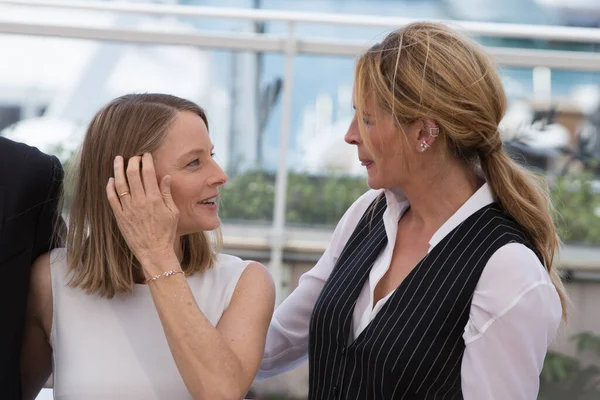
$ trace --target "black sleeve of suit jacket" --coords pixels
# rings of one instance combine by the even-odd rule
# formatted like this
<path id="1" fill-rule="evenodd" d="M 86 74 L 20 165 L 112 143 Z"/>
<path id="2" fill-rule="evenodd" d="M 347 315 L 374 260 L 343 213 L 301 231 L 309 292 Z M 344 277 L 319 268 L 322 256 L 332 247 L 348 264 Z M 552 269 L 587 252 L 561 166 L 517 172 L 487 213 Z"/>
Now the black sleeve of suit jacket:
<path id="1" fill-rule="evenodd" d="M 24 326 L 31 267 L 34 260 L 52 247 L 61 245 L 60 241 L 54 240 L 54 224 L 60 220 L 60 226 L 64 228 L 64 222 L 58 218 L 60 212 L 58 208 L 62 187 L 63 170 L 58 159 L 43 153 L 35 148 L 0 137 L 0 272 L 6 285 L 0 292 L 0 314 L 4 320 L 0 331 L 0 400 L 17 400 L 21 399 L 20 386 L 20 350 Z"/>
<path id="2" fill-rule="evenodd" d="M 64 173 L 61 163 L 55 156 L 51 156 L 53 166 L 49 170 L 48 186 L 45 192 L 47 197 L 44 201 L 39 215 L 32 255 L 32 261 L 44 253 L 54 248 L 62 246 L 66 228 L 65 223 L 61 215 L 61 211 L 60 202 L 62 193 Z"/>

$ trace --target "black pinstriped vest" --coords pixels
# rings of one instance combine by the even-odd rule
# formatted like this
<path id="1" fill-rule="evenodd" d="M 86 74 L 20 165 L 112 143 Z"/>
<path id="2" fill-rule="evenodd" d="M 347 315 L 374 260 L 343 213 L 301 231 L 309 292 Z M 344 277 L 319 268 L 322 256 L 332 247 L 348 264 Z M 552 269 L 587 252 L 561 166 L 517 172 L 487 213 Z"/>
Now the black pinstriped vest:
<path id="1" fill-rule="evenodd" d="M 493 253 L 506 244 L 513 242 L 529 245 L 520 227 L 495 204 L 488 205 L 470 216 L 440 241 L 403 281 L 371 322 L 352 343 L 349 342 L 354 306 L 375 261 L 387 242 L 383 219 L 386 203 L 385 196 L 376 200 L 362 217 L 341 254 L 315 305 L 310 322 L 309 361 L 309 400 L 339 399 L 373 400 L 394 399 L 461 399 L 461 362 L 465 347 L 462 335 L 468 320 L 472 296 L 483 269 Z"/>

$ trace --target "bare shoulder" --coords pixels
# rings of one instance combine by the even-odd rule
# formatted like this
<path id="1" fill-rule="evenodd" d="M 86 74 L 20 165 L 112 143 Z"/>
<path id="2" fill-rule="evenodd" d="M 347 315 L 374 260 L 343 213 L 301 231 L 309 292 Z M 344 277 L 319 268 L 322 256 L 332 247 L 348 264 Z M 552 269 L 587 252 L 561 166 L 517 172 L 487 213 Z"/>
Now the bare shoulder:
<path id="1" fill-rule="evenodd" d="M 36 289 L 36 293 L 41 293 L 39 294 L 48 293 L 51 295 L 52 290 L 51 287 L 50 259 L 50 253 L 44 253 L 33 262 L 31 273 L 31 289 Z"/>
<path id="2" fill-rule="evenodd" d="M 50 264 L 50 253 L 45 253 L 36 259 L 32 266 L 30 282 L 28 308 L 31 317 L 38 320 L 42 325 L 48 335 L 50 331 L 52 318 L 52 286 Z"/>
<path id="3" fill-rule="evenodd" d="M 218 328 L 221 332 L 234 331 L 240 331 L 242 328 L 246 333 L 251 332 L 263 341 L 275 307 L 275 288 L 272 277 L 266 267 L 261 264 L 256 262 L 252 262 L 247 265 L 237 282 L 230 304 L 218 324 Z M 264 347 L 264 341 L 260 346 Z"/>
<path id="4" fill-rule="evenodd" d="M 246 267 L 239 279 L 234 294 L 235 297 L 243 296 L 244 297 L 252 297 L 256 299 L 260 298 L 269 303 L 274 303 L 275 293 L 275 287 L 273 279 L 269 271 L 263 264 L 256 262 L 251 262 Z"/>

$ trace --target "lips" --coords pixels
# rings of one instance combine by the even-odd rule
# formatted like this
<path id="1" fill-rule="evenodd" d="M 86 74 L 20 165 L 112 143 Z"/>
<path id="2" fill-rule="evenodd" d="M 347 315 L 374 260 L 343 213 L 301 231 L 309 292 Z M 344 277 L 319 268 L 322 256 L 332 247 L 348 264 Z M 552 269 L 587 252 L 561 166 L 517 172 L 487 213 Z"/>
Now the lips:
<path id="1" fill-rule="evenodd" d="M 361 161 L 361 165 L 367 168 L 367 169 L 371 167 L 374 163 L 374 161 L 373 160 L 363 159 L 358 159 Z"/>
<path id="2" fill-rule="evenodd" d="M 212 196 L 214 197 L 207 198 L 198 202 L 201 204 L 209 205 L 213 205 L 216 203 L 217 199 L 218 196 Z"/>

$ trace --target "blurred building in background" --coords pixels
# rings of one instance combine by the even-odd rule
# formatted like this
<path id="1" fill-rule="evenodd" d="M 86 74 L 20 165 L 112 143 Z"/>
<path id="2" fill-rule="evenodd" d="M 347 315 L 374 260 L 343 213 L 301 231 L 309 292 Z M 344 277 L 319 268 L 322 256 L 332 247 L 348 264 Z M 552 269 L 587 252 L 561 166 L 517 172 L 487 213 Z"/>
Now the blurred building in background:
<path id="1" fill-rule="evenodd" d="M 355 55 L 394 28 L 413 19 L 441 19 L 461 28 L 487 47 L 497 60 L 510 105 L 501 127 L 507 152 L 548 179 L 559 215 L 558 222 L 564 244 L 559 263 L 573 302 L 570 322 L 553 345 L 543 373 L 541 399 L 600 399 L 600 311 L 595 307 L 600 301 L 600 21 L 599 0 L 361 0 L 282 0 L 84 1 L 0 0 L 0 133 L 58 155 L 67 166 L 93 114 L 109 100 L 129 92 L 167 92 L 193 100 L 206 108 L 217 158 L 232 178 L 221 193 L 226 252 L 268 264 L 277 282 L 279 302 L 296 286 L 300 275 L 312 267 L 326 247 L 336 222 L 349 205 L 368 188 L 354 149 L 342 141 L 352 116 L 351 97 Z M 285 398 L 302 398 L 307 392 L 307 371 L 305 367 L 252 388 L 258 395 L 278 394 Z"/>

